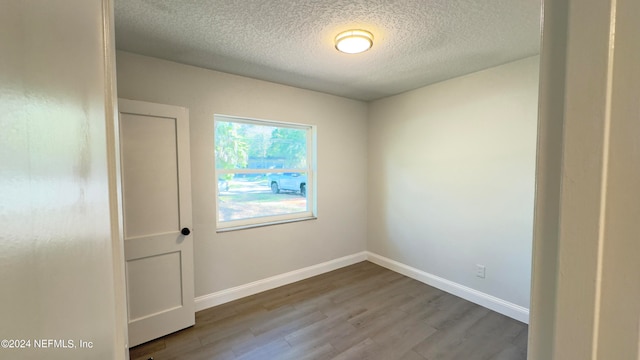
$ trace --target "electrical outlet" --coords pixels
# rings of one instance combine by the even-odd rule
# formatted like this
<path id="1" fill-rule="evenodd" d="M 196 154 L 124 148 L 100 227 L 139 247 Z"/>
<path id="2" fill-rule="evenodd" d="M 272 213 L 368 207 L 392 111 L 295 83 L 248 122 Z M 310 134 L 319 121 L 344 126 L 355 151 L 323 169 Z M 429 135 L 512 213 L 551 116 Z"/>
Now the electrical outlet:
<path id="1" fill-rule="evenodd" d="M 482 278 L 484 279 L 486 275 L 486 269 L 484 265 L 476 264 L 476 275 L 478 278 Z"/>

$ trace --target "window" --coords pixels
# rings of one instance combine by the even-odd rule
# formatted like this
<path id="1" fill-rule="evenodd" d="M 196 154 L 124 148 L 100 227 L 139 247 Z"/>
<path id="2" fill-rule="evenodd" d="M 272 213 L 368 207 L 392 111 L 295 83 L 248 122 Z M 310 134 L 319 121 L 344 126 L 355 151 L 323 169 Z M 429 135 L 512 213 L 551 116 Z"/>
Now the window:
<path id="1" fill-rule="evenodd" d="M 217 230 L 226 230 L 308 219 L 315 217 L 314 204 L 314 164 L 313 159 L 315 131 L 314 126 L 214 115 L 216 184 L 217 214 Z"/>

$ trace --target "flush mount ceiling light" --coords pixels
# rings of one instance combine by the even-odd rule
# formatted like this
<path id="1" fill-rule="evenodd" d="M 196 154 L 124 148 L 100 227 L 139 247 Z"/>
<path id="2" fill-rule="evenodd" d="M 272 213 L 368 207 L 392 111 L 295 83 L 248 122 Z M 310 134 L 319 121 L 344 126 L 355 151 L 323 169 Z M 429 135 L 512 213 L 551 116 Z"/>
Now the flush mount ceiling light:
<path id="1" fill-rule="evenodd" d="M 373 36 L 370 32 L 363 30 L 354 29 L 339 33 L 335 39 L 335 45 L 336 49 L 340 51 L 345 53 L 352 54 L 360 53 L 366 51 L 372 47 L 373 43 Z"/>

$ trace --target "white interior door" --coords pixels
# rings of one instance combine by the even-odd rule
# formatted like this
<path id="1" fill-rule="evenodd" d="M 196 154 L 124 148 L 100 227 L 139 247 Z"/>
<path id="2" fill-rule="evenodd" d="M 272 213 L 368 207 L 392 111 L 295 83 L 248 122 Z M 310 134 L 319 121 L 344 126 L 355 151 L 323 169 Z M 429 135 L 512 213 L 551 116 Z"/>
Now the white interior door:
<path id="1" fill-rule="evenodd" d="M 120 99 L 119 104 L 123 190 L 123 204 L 129 340 L 130 347 L 194 325 L 193 241 L 190 232 L 192 222 L 191 205 L 188 110 L 180 107 Z"/>

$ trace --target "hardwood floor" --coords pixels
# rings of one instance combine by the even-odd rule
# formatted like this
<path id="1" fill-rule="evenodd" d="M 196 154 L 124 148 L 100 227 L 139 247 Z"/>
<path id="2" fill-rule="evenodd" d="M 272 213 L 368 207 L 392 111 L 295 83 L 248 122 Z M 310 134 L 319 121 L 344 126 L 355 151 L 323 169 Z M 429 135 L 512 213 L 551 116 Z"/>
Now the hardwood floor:
<path id="1" fill-rule="evenodd" d="M 526 360 L 527 325 L 366 261 L 354 265 L 196 313 L 196 326 L 129 349 L 131 359 L 190 359 L 194 360 L 213 359 L 266 359 L 299 360 L 307 359 L 456 360 Z"/>

